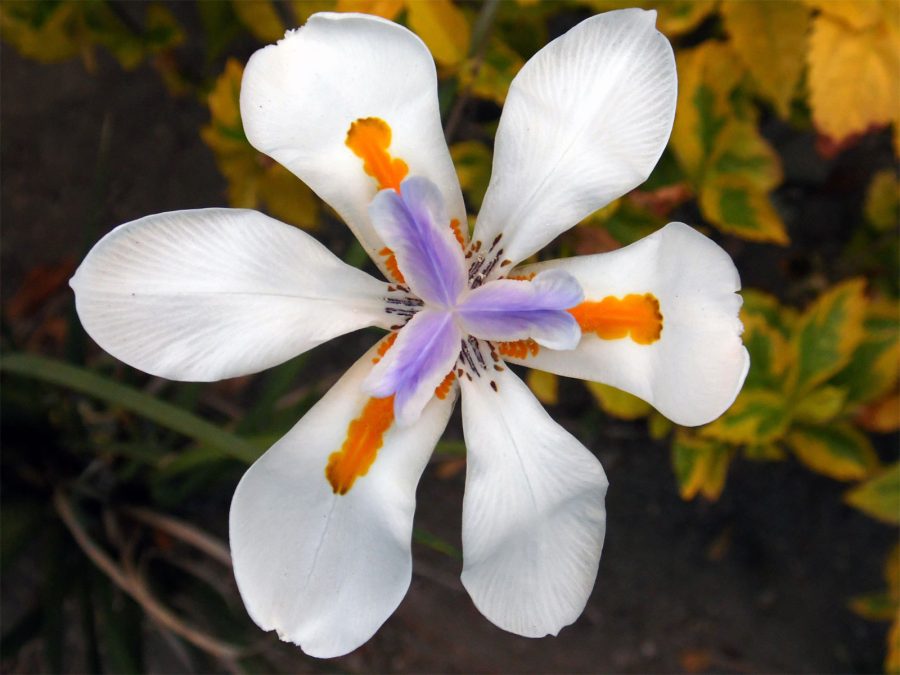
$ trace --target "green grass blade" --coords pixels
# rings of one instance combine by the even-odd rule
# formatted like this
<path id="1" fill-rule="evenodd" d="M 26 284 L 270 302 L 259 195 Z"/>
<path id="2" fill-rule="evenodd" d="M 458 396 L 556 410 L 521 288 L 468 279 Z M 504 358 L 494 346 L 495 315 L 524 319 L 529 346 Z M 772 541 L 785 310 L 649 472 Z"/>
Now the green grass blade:
<path id="1" fill-rule="evenodd" d="M 227 455 L 248 463 L 254 461 L 260 454 L 260 449 L 243 439 L 191 413 L 136 389 L 79 367 L 46 357 L 27 354 L 16 353 L 3 356 L 0 360 L 0 372 L 18 375 L 56 385 L 102 400 L 110 405 L 124 408 L 164 427 L 207 445 L 216 447 Z"/>

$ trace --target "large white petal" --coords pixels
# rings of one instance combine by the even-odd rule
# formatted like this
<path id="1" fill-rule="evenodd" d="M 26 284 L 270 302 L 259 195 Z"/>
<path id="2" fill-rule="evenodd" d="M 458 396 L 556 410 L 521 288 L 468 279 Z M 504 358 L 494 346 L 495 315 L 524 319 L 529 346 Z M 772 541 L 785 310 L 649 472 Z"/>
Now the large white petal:
<path id="1" fill-rule="evenodd" d="M 70 282 L 76 294 L 77 312 L 87 332 L 103 348 L 117 358 L 148 373 L 177 380 L 209 381 L 256 372 L 284 361 L 338 335 L 369 326 L 388 327 L 394 321 L 384 310 L 387 285 L 344 263 L 308 234 L 251 210 L 207 209 L 156 214 L 117 227 L 93 247 Z"/>
<path id="2" fill-rule="evenodd" d="M 345 144 L 350 125 L 359 118 L 380 118 L 392 128 L 391 156 L 406 161 L 410 175 L 424 176 L 438 186 L 451 218 L 466 224 L 466 214 L 459 185 L 442 130 L 438 105 L 435 66 L 429 51 L 419 38 L 403 27 L 380 18 L 357 14 L 320 13 L 312 16 L 302 28 L 288 32 L 282 40 L 255 53 L 247 64 L 241 88 L 241 115 L 246 135 L 253 145 L 291 170 L 341 215 L 376 262 L 383 263 L 378 253 L 384 245 L 370 223 L 367 207 L 377 191 L 376 181 L 364 172 L 362 162 Z"/>
<path id="3" fill-rule="evenodd" d="M 322 658 L 342 655 L 365 643 L 400 604 L 411 580 L 411 538 L 416 486 L 432 451 L 449 418 L 456 395 L 433 399 L 414 426 L 402 428 L 393 425 L 384 436 L 384 443 L 367 473 L 359 477 L 346 494 L 336 495 L 324 473 L 330 454 L 342 447 L 350 422 L 357 417 L 368 399 L 359 386 L 371 368 L 375 350 L 370 350 L 288 433 L 247 471 L 235 492 L 230 513 L 230 544 L 238 586 L 250 616 L 263 630 L 275 630 L 282 639 L 298 644 L 308 654 Z"/>
<path id="4" fill-rule="evenodd" d="M 522 273 L 561 268 L 574 276 L 583 286 L 586 300 L 599 300 L 608 296 L 622 297 L 634 293 L 651 293 L 657 297 L 664 322 L 660 339 L 646 346 L 627 338 L 608 340 L 585 332 L 576 351 L 541 350 L 538 355 L 521 362 L 531 367 L 563 375 L 606 383 L 643 398 L 677 424 L 691 426 L 707 423 L 722 414 L 733 402 L 742 386 L 749 367 L 749 356 L 741 341 L 742 326 L 738 316 L 741 304 L 739 274 L 728 254 L 713 241 L 683 223 L 671 223 L 659 231 L 627 247 L 608 253 L 546 262 L 522 268 Z"/>
<path id="5" fill-rule="evenodd" d="M 675 62 L 670 44 L 654 27 L 656 12 L 634 9 L 607 12 L 588 19 L 549 44 L 529 60 L 513 80 L 496 135 L 492 176 L 475 229 L 474 240 L 489 244 L 502 231 L 503 257 L 514 262 L 523 260 L 590 213 L 642 183 L 649 176 L 668 140 L 674 117 L 677 89 Z"/>
<path id="6" fill-rule="evenodd" d="M 467 448 L 467 470 L 462 535 L 464 562 L 462 581 L 480 612 L 501 628 L 530 638 L 553 634 L 579 617 L 594 586 L 605 533 L 605 510 L 606 476 L 597 458 L 547 414 L 522 381 L 507 368 L 501 372 L 489 371 L 497 390 L 487 382 L 487 376 L 470 381 L 461 377 L 463 421 Z"/>

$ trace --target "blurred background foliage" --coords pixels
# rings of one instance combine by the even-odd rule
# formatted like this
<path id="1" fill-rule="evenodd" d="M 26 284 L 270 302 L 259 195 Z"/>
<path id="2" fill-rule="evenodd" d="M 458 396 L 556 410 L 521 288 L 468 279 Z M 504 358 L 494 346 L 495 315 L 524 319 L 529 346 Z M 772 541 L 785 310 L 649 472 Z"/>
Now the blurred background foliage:
<path id="1" fill-rule="evenodd" d="M 752 366 L 744 389 L 728 413 L 702 428 L 678 428 L 634 397 L 603 384 L 586 384 L 591 399 L 606 416 L 645 425 L 651 438 L 670 447 L 671 474 L 682 499 L 716 502 L 727 488 L 728 470 L 737 462 L 793 462 L 846 486 L 842 501 L 889 528 L 896 543 L 900 523 L 898 282 L 900 198 L 896 158 L 900 150 L 900 4 L 892 1 L 675 0 L 631 3 L 658 10 L 658 27 L 675 46 L 679 80 L 678 112 L 669 146 L 649 182 L 586 219 L 545 252 L 546 257 L 607 251 L 629 244 L 672 220 L 682 220 L 713 236 L 735 257 L 745 279 L 743 323 Z M 4 622 L 1 644 L 4 670 L 69 671 L 71 631 L 56 608 L 73 601 L 80 614 L 80 661 L 88 672 L 138 672 L 147 668 L 144 623 L 153 621 L 179 669 L 245 671 L 295 670 L 299 653 L 268 640 L 249 623 L 231 584 L 227 545 L 198 526 L 166 514 L 198 497 L 210 513 L 223 514 L 241 472 L 317 400 L 338 374 L 301 357 L 260 376 L 204 387 L 147 378 L 102 354 L 84 337 L 65 289 L 74 262 L 35 268 L 3 303 L 3 514 L 0 562 L 7 573 L 23 554 L 39 546 L 43 582 L 38 600 Z M 4 1 L 0 6 L 1 39 L 25 58 L 48 64 L 77 58 L 90 73 L 104 51 L 127 70 L 152 66 L 171 96 L 195 100 L 208 108 L 208 121 L 197 130 L 225 179 L 230 206 L 256 208 L 319 235 L 341 229 L 330 209 L 292 174 L 248 145 L 237 106 L 246 47 L 273 42 L 317 11 L 362 11 L 402 22 L 421 36 L 438 62 L 441 112 L 470 213 L 477 214 L 490 176 L 492 140 L 508 85 L 521 65 L 546 42 L 588 14 L 626 6 L 611 0 L 456 3 L 446 0 L 217 1 L 193 4 L 199 30 L 189 32 L 168 5 L 83 0 Z M 864 553 L 884 558 L 884 587 L 830 600 L 872 621 L 890 622 L 883 660 L 885 671 L 900 673 L 900 545 Z M 865 184 L 842 194 L 839 243 L 822 246 L 802 202 L 835 190 L 824 165 L 866 146 Z M 527 382 L 545 404 L 563 406 L 573 390 L 551 375 L 531 371 Z M 458 476 L 465 463 L 462 443 L 448 439 L 436 449 L 439 475 Z M 421 528 L 414 535 L 421 546 L 457 558 L 456 546 Z M 687 672 L 718 667 L 694 653 L 681 661 Z M 360 267 L 366 263 L 362 249 L 349 243 L 343 257 Z"/>

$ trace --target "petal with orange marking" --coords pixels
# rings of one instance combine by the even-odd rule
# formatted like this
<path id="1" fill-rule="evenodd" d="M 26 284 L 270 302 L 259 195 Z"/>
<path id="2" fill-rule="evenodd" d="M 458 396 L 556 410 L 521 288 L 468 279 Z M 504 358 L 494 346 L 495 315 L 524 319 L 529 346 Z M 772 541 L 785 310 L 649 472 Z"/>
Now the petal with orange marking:
<path id="1" fill-rule="evenodd" d="M 419 38 L 403 27 L 380 18 L 359 14 L 322 13 L 313 15 L 302 28 L 287 33 L 285 38 L 254 53 L 247 65 L 241 87 L 241 115 L 247 137 L 256 148 L 274 158 L 305 182 L 345 220 L 372 258 L 387 273 L 383 257 L 377 254 L 385 245 L 370 224 L 367 206 L 381 186 L 380 175 L 387 183 L 401 176 L 400 162 L 410 176 L 423 176 L 438 186 L 450 218 L 466 223 L 466 213 L 456 173 L 445 141 L 439 113 L 435 65 L 429 51 Z M 364 133 L 360 143 L 346 143 L 353 124 L 366 119 L 378 119 L 390 133 L 377 122 L 363 124 Z"/>
<path id="2" fill-rule="evenodd" d="M 674 422 L 689 426 L 707 423 L 722 414 L 732 403 L 741 389 L 749 367 L 749 356 L 741 341 L 739 274 L 729 255 L 711 240 L 683 223 L 673 223 L 629 246 L 613 252 L 546 262 L 521 268 L 527 273 L 550 269 L 563 269 L 576 278 L 584 290 L 586 301 L 599 303 L 582 319 L 595 321 L 583 324 L 583 337 L 576 350 L 569 351 L 542 350 L 535 356 L 508 359 L 554 373 L 609 384 L 645 399 Z M 648 293 L 657 301 L 662 326 L 658 339 L 653 339 L 653 302 L 643 299 Z M 629 317 L 635 330 L 628 329 L 628 336 L 614 330 L 612 314 Z"/>
<path id="3" fill-rule="evenodd" d="M 247 471 L 234 494 L 230 516 L 230 543 L 238 589 L 251 617 L 264 630 L 276 630 L 281 639 L 297 644 L 309 655 L 326 658 L 348 653 L 368 640 L 397 607 L 407 591 L 411 577 L 411 538 L 416 486 L 435 445 L 447 423 L 456 397 L 433 398 L 415 424 L 403 429 L 393 424 L 383 431 L 376 457 L 343 494 L 336 493 L 325 472 L 331 456 L 345 444 L 354 421 L 363 418 L 371 398 L 360 389 L 378 353 L 375 346 L 280 440 Z"/>

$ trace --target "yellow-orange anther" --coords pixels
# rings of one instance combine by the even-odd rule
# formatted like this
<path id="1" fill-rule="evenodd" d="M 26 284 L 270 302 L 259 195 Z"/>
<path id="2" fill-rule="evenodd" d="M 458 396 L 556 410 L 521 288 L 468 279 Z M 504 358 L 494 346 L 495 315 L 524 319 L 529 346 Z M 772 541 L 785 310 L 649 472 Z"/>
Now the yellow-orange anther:
<path id="1" fill-rule="evenodd" d="M 377 181 L 379 189 L 393 189 L 399 192 L 401 183 L 408 173 L 408 165 L 401 159 L 392 157 L 388 151 L 392 137 L 391 127 L 383 120 L 375 117 L 359 118 L 352 123 L 348 131 L 345 143 L 363 162 L 364 171 Z"/>
<path id="2" fill-rule="evenodd" d="M 592 332 L 602 339 L 614 340 L 629 337 L 638 344 L 648 345 L 660 339 L 663 326 L 663 318 L 657 298 L 652 293 L 641 294 L 630 294 L 620 299 L 613 296 L 609 296 L 599 301 L 586 301 L 569 310 L 585 333 Z"/>
<path id="3" fill-rule="evenodd" d="M 525 358 L 529 356 L 535 356 L 539 353 L 540 347 L 534 340 L 530 339 L 508 342 L 498 342 L 498 350 L 501 355 L 508 356 L 514 358 Z"/>
<path id="4" fill-rule="evenodd" d="M 401 284 L 405 284 L 405 279 L 399 268 L 395 255 L 391 249 L 386 247 L 379 251 L 379 254 L 386 257 L 385 266 L 395 281 Z"/>
<path id="5" fill-rule="evenodd" d="M 326 476 L 335 494 L 344 495 L 350 490 L 357 478 L 366 475 L 384 442 L 384 436 L 394 421 L 394 395 L 384 398 L 370 398 L 359 416 L 349 424 L 345 441 L 340 450 L 334 452 L 330 455 L 325 471 Z"/>
<path id="6" fill-rule="evenodd" d="M 455 373 L 451 370 L 440 384 L 435 390 L 435 394 L 438 399 L 444 400 L 450 391 L 452 385 L 455 378 Z"/>
<path id="7" fill-rule="evenodd" d="M 460 246 L 465 253 L 465 239 L 462 232 L 460 222 L 458 219 L 451 219 L 450 227 L 456 239 Z"/>

